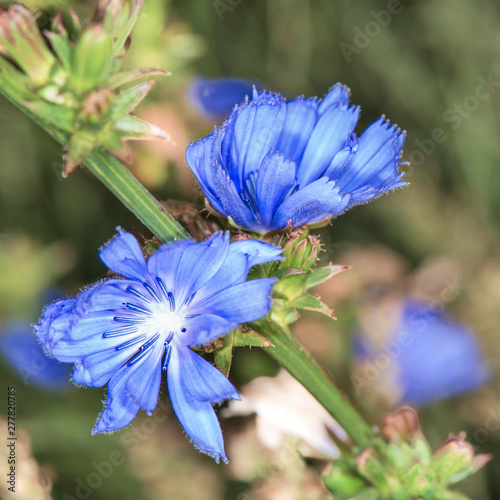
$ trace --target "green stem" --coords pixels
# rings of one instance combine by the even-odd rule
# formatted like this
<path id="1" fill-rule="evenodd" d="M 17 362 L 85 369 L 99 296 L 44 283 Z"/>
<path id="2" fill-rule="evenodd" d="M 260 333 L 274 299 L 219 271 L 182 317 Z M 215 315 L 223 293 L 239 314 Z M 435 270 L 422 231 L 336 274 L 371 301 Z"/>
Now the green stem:
<path id="1" fill-rule="evenodd" d="M 165 242 L 190 237 L 184 229 L 163 207 L 155 198 L 133 175 L 117 158 L 110 153 L 102 150 L 95 150 L 85 159 L 85 164 L 114 195 L 154 234 L 162 241 Z M 68 145 L 70 135 L 55 128 L 28 109 L 24 104 L 27 95 L 26 90 L 17 88 L 16 82 L 9 78 L 9 73 L 0 64 L 0 93 L 20 109 L 47 132 L 63 146 Z"/>
<path id="2" fill-rule="evenodd" d="M 345 430 L 354 443 L 361 449 L 372 446 L 384 455 L 385 443 L 362 417 L 337 387 L 330 377 L 293 336 L 288 328 L 280 326 L 270 320 L 260 320 L 252 324 L 252 328 L 265 337 L 275 346 L 264 349 L 272 357 L 303 385 L 337 421 Z"/>

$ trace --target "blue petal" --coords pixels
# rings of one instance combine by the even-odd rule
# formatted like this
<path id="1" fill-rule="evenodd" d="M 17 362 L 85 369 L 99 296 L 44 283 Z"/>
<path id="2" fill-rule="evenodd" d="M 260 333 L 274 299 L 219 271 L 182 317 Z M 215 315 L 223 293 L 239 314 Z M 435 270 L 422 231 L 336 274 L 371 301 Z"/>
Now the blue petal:
<path id="1" fill-rule="evenodd" d="M 260 218 L 264 228 L 270 227 L 275 212 L 278 206 L 293 187 L 295 183 L 296 168 L 295 163 L 291 160 L 286 160 L 282 154 L 269 152 L 265 157 L 257 172 L 256 193 Z"/>
<path id="2" fill-rule="evenodd" d="M 404 141 L 404 133 L 400 133 L 396 127 L 392 126 L 382 117 L 367 128 L 359 138 L 359 149 L 349 165 L 338 178 L 338 184 L 342 186 L 344 192 L 351 192 L 368 185 L 376 189 L 383 189 L 397 182 L 400 177 L 398 170 L 399 161 L 401 154 L 401 148 Z"/>
<path id="3" fill-rule="evenodd" d="M 335 107 L 340 105 L 344 106 L 348 106 L 349 102 L 350 92 L 349 88 L 339 83 L 337 83 L 332 87 L 320 102 L 318 110 L 319 114 L 322 114 L 331 107 Z"/>
<path id="4" fill-rule="evenodd" d="M 140 408 L 150 413 L 155 409 L 157 403 L 161 378 L 161 357 L 164 350 L 152 347 L 141 360 L 131 366 L 125 365 L 111 378 L 108 387 L 108 394 L 105 408 L 94 428 L 93 434 L 118 430 L 128 425 L 135 417 Z"/>
<path id="5" fill-rule="evenodd" d="M 235 105 L 245 100 L 245 96 L 251 96 L 254 83 L 248 80 L 233 78 L 225 78 L 213 79 L 198 77 L 192 80 L 188 89 L 188 97 L 200 114 L 209 118 L 220 118 L 229 113 Z"/>
<path id="6" fill-rule="evenodd" d="M 0 350 L 6 362 L 19 376 L 25 384 L 32 384 L 47 390 L 56 391 L 69 387 L 70 383 L 71 367 L 57 362 L 52 358 L 47 357 L 41 345 L 37 340 L 29 323 L 16 323 L 8 324 L 2 331 L 0 337 Z"/>
<path id="7" fill-rule="evenodd" d="M 251 172 L 255 172 L 270 149 L 275 147 L 281 133 L 286 115 L 286 103 L 279 95 L 261 94 L 258 99 L 240 107 L 234 126 L 234 135 L 232 139 L 231 152 L 234 163 L 237 167 L 239 172 L 238 179 L 241 183 L 237 186 L 240 191 L 244 188 L 243 181 Z"/>
<path id="8" fill-rule="evenodd" d="M 179 339 L 183 346 L 191 346 L 202 345 L 229 332 L 238 326 L 238 322 L 230 322 L 220 316 L 209 314 L 202 314 L 187 320 L 185 323 L 186 332 L 180 333 Z"/>
<path id="9" fill-rule="evenodd" d="M 214 158 L 214 150 L 218 136 L 223 133 L 216 130 L 206 137 L 189 145 L 186 150 L 186 160 L 189 166 L 196 177 L 201 187 L 214 209 L 223 215 L 227 216 L 218 199 L 217 194 L 217 188 L 214 182 L 214 171 L 217 167 Z"/>
<path id="10" fill-rule="evenodd" d="M 202 288 L 198 291 L 193 305 L 198 303 L 226 288 L 245 281 L 250 268 L 258 264 L 275 260 L 281 260 L 282 249 L 268 243 L 255 240 L 245 240 L 231 243 L 228 252 L 225 263 L 211 280 Z"/>
<path id="11" fill-rule="evenodd" d="M 236 253 L 243 254 L 247 260 L 247 271 L 254 266 L 263 263 L 282 259 L 281 255 L 283 250 L 276 246 L 265 242 L 254 240 L 242 240 L 234 242 L 230 245 L 230 253 Z"/>
<path id="12" fill-rule="evenodd" d="M 337 179 L 340 174 L 346 167 L 351 161 L 353 157 L 356 153 L 358 149 L 359 145 L 359 141 L 354 133 L 349 135 L 346 147 L 339 152 L 334 158 L 332 162 L 323 175 L 329 177 L 333 179 Z"/>
<path id="13" fill-rule="evenodd" d="M 276 147 L 276 151 L 284 155 L 285 159 L 290 159 L 294 160 L 296 164 L 299 164 L 303 153 L 312 132 L 316 124 L 318 116 L 317 112 L 318 104 L 317 99 L 306 99 L 300 97 L 287 103 L 287 115 Z"/>
<path id="14" fill-rule="evenodd" d="M 219 198 L 224 210 L 224 213 L 231 217 L 237 225 L 247 228 L 258 227 L 258 223 L 253 212 L 244 202 L 241 198 L 239 193 L 235 185 L 226 172 L 221 167 L 216 171 L 214 172 L 215 182 L 217 186 Z"/>
<path id="15" fill-rule="evenodd" d="M 34 326 L 34 331 L 48 352 L 52 354 L 52 349 L 55 343 L 66 336 L 73 318 L 73 314 L 75 306 L 76 299 L 68 299 L 66 300 L 61 300 L 47 306 L 43 312 L 42 316 L 38 324 Z"/>
<path id="16" fill-rule="evenodd" d="M 184 251 L 177 271 L 175 293 L 176 300 L 181 304 L 200 288 L 204 286 L 219 270 L 224 263 L 228 252 L 230 243 L 229 236 L 229 232 L 225 233 L 219 232 L 204 242 L 187 246 Z"/>
<path id="17" fill-rule="evenodd" d="M 146 263 L 140 247 L 137 241 L 133 235 L 117 227 L 119 234 L 101 248 L 99 255 L 104 264 L 114 272 L 127 278 L 144 281 L 148 276 Z"/>
<path id="18" fill-rule="evenodd" d="M 238 284 L 225 289 L 204 301 L 199 303 L 193 304 L 189 314 L 212 314 L 220 316 L 230 322 L 243 323 L 259 319 L 267 314 L 272 304 L 270 294 L 273 284 L 277 281 L 273 278 L 267 278 L 263 279 L 258 279 Z"/>
<path id="19" fill-rule="evenodd" d="M 214 366 L 187 347 L 176 345 L 174 348 L 179 356 L 182 381 L 189 394 L 197 400 L 203 402 L 207 401 L 213 404 L 219 404 L 228 399 L 241 399 L 237 391 L 227 378 Z"/>
<path id="20" fill-rule="evenodd" d="M 173 242 L 160 246 L 159 248 L 154 254 L 150 256 L 147 263 L 149 272 L 153 278 L 160 277 L 168 291 L 174 291 L 176 284 L 176 278 L 179 264 L 184 253 L 187 248 L 195 242 L 191 239 L 186 239 Z"/>
<path id="21" fill-rule="evenodd" d="M 297 191 L 283 202 L 276 212 L 273 222 L 273 228 L 278 229 L 284 229 L 290 221 L 295 228 L 305 224 L 319 221 L 331 215 L 335 216 L 341 213 L 346 207 L 349 201 L 349 195 L 342 194 L 334 181 L 329 181 L 328 177 L 323 177 L 316 181 Z"/>
<path id="22" fill-rule="evenodd" d="M 175 413 L 187 435 L 200 450 L 215 459 L 217 463 L 222 459 L 227 462 L 227 458 L 225 454 L 222 433 L 214 410 L 210 401 L 201 401 L 195 398 L 189 391 L 190 382 L 185 382 L 184 377 L 191 377 L 192 364 L 184 363 L 180 353 L 181 347 L 172 346 L 172 352 L 167 372 L 167 376 L 169 396 Z"/>
<path id="23" fill-rule="evenodd" d="M 297 170 L 297 177 L 299 185 L 303 187 L 317 179 L 323 174 L 338 152 L 342 150 L 347 144 L 348 138 L 356 126 L 359 116 L 359 108 L 353 106 L 348 108 L 347 106 L 330 106 L 322 115 L 319 119 L 311 135 Z"/>

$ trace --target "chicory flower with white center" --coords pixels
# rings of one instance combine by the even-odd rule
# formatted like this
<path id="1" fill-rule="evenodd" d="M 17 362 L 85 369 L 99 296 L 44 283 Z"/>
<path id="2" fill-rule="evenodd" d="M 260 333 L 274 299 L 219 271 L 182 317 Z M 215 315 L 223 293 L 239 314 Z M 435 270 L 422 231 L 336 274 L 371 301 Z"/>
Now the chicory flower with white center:
<path id="1" fill-rule="evenodd" d="M 367 202 L 386 192 L 405 185 L 399 168 L 405 134 L 390 124 L 382 117 L 369 126 L 358 138 L 354 132 L 359 116 L 359 107 L 349 105 L 349 89 L 337 83 L 322 99 L 300 97 L 288 103 L 278 94 L 264 92 L 259 94 L 254 90 L 253 98 L 236 107 L 223 125 L 204 138 L 187 147 L 186 159 L 212 207 L 222 215 L 231 218 L 236 225 L 261 233 L 283 229 L 289 225 L 296 227 L 334 217 L 356 205 Z"/>
<path id="2" fill-rule="evenodd" d="M 257 241 L 229 242 L 229 235 L 220 233 L 201 243 L 185 240 L 162 245 L 146 262 L 138 242 L 130 233 L 118 229 L 120 233 L 100 250 L 100 259 L 114 272 L 125 279 L 109 279 L 94 285 L 73 298 L 56 302 L 47 307 L 35 331 L 47 350 L 58 360 L 75 364 L 73 378 L 76 383 L 92 387 L 109 386 L 106 405 L 92 433 L 115 431 L 128 425 L 141 408 L 151 415 L 157 404 L 162 372 L 166 371 L 169 395 L 174 410 L 187 435 L 200 450 L 216 459 L 227 461 L 220 427 L 212 405 L 229 398 L 238 399 L 239 395 L 231 383 L 212 365 L 193 351 L 190 346 L 205 344 L 237 327 L 241 323 L 256 320 L 267 314 L 271 306 L 270 292 L 275 280 L 271 278 L 245 281 L 250 268 L 258 264 L 278 259 L 281 250 L 269 244 Z"/>

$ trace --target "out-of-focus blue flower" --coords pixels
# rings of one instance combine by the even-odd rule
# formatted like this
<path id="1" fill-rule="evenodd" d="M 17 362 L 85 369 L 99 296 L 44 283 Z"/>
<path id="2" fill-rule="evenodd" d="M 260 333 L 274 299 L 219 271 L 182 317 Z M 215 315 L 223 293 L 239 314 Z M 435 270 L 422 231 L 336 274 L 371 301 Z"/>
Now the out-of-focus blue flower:
<path id="1" fill-rule="evenodd" d="M 239 324 L 257 319 L 265 315 L 271 307 L 270 291 L 275 280 L 270 278 L 245 281 L 250 268 L 254 265 L 278 259 L 281 250 L 269 244 L 256 241 L 242 241 L 230 244 L 229 235 L 220 233 L 201 243 L 185 240 L 163 245 L 146 262 L 138 242 L 132 235 L 118 228 L 119 234 L 101 249 L 100 258 L 110 269 L 125 278 L 107 280 L 93 285 L 74 298 L 53 303 L 46 308 L 36 331 L 47 350 L 58 360 L 75 364 L 73 378 L 76 383 L 93 387 L 108 385 L 107 403 L 92 433 L 113 431 L 128 425 L 142 408 L 150 415 L 157 405 L 162 371 L 166 371 L 169 394 L 175 413 L 187 434 L 201 451 L 215 458 L 226 460 L 221 430 L 212 405 L 239 396 L 234 387 L 215 367 L 191 350 L 189 346 L 204 344 L 228 332 Z"/>
<path id="2" fill-rule="evenodd" d="M 33 334 L 33 328 L 29 323 L 21 322 L 15 322 L 5 326 L 0 333 L 0 351 L 8 365 L 16 372 L 24 383 L 33 385 L 51 391 L 57 391 L 71 386 L 70 383 L 71 369 L 68 365 L 60 363 L 52 358 L 48 358 L 41 345 Z"/>
<path id="3" fill-rule="evenodd" d="M 481 352 L 477 339 L 473 333 L 464 326 L 455 322 L 429 304 L 412 300 L 408 300 L 385 312 L 377 313 L 376 308 L 361 319 L 361 330 L 355 340 L 358 366 L 353 377 L 355 388 L 360 389 L 374 385 L 395 404 L 421 405 L 476 389 L 487 382 L 490 372 Z"/>
<path id="4" fill-rule="evenodd" d="M 253 100 L 247 100 L 235 109 L 221 127 L 187 148 L 186 159 L 212 206 L 221 214 L 232 219 L 239 226 L 263 233 L 284 228 L 289 224 L 296 227 L 334 217 L 355 205 L 370 201 L 383 193 L 404 185 L 398 169 L 405 135 L 382 117 L 367 128 L 358 139 L 354 132 L 359 116 L 359 107 L 349 106 L 349 89 L 337 83 L 323 99 L 300 97 L 287 103 L 279 94 L 253 92 Z"/>
<path id="5" fill-rule="evenodd" d="M 256 82 L 251 82 L 247 80 L 229 77 L 225 78 L 213 79 L 198 77 L 191 81 L 187 91 L 188 99 L 202 116 L 215 120 L 224 118 L 231 112 L 235 105 L 240 103 L 245 100 L 246 96 L 252 95 L 252 89 Z"/>

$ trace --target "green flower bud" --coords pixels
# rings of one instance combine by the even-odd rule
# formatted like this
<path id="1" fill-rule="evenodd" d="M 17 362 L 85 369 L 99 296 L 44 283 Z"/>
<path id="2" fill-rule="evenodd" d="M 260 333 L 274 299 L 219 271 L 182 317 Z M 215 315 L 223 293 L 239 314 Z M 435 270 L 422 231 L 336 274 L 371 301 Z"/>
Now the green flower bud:
<path id="1" fill-rule="evenodd" d="M 95 26 L 86 30 L 78 41 L 73 54 L 72 69 L 70 80 L 70 84 L 75 90 L 83 92 L 94 90 L 98 88 L 106 83 L 110 75 L 113 59 L 113 43 L 111 35 L 100 26 Z"/>
<path id="2" fill-rule="evenodd" d="M 454 484 L 474 473 L 491 459 L 491 455 L 474 455 L 474 451 L 471 445 L 465 441 L 466 434 L 463 432 L 456 436 L 452 436 L 433 454 L 431 464 L 436 473 L 444 484 Z"/>
<path id="3" fill-rule="evenodd" d="M 34 86 L 41 86 L 49 82 L 51 72 L 56 60 L 46 45 L 44 40 L 41 35 L 33 15 L 28 9 L 21 5 L 15 4 L 7 11 L 0 10 L 0 54 L 4 54 L 12 60 L 28 75 Z"/>
<path id="4" fill-rule="evenodd" d="M 283 255 L 285 259 L 281 264 L 281 268 L 291 268 L 300 269 L 306 271 L 312 269 L 317 259 L 318 254 L 321 249 L 321 245 L 318 239 L 313 235 L 309 234 L 309 229 L 307 228 L 292 233 L 288 236 L 283 248 L 284 248 Z"/>
<path id="5" fill-rule="evenodd" d="M 347 464 L 342 462 L 335 462 L 337 463 L 332 463 L 330 467 L 322 477 L 323 482 L 327 489 L 334 493 L 336 498 L 340 500 L 349 499 L 367 487 L 367 483 Z"/>

